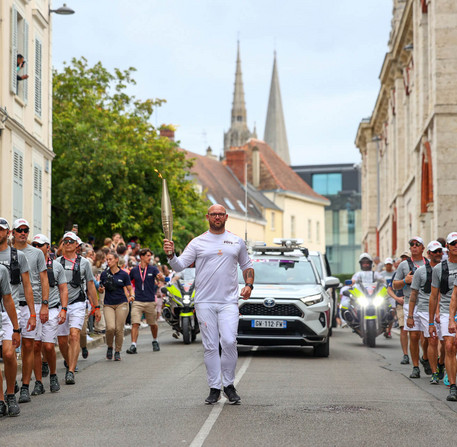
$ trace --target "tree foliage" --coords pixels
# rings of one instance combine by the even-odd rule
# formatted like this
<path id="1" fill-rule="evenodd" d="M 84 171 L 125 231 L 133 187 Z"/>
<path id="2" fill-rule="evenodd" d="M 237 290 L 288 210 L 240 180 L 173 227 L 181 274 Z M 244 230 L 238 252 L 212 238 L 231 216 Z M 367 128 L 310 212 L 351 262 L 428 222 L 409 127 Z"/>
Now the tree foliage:
<path id="1" fill-rule="evenodd" d="M 174 239 L 177 245 L 183 247 L 195 236 L 206 229 L 204 218 L 206 205 L 186 175 L 191 166 L 175 143 L 166 138 L 160 137 L 150 120 L 154 107 L 160 106 L 163 100 L 157 99 L 139 100 L 127 94 L 125 89 L 136 83 L 132 77 L 135 68 L 124 70 L 115 69 L 114 73 L 108 72 L 100 62 L 89 68 L 86 58 L 74 59 L 59 72 L 55 71 L 53 75 L 53 146 L 56 156 L 53 162 L 52 214 L 53 240 L 57 240 L 72 223 L 78 223 L 82 236 L 95 235 L 98 246 L 115 231 L 127 236 L 138 235 L 143 246 L 160 247 L 163 236 L 161 224 L 161 200 L 162 182 L 155 169 L 167 180 L 174 214 Z"/>

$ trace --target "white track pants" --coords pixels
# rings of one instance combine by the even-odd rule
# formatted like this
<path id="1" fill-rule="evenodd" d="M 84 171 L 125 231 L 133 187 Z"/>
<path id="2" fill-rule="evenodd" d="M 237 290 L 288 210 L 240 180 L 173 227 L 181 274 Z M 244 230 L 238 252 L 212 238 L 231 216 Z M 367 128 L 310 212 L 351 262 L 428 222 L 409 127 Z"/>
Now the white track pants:
<path id="1" fill-rule="evenodd" d="M 206 303 L 200 303 L 195 306 L 204 348 L 204 359 L 207 371 L 207 380 L 210 388 L 221 389 L 221 376 L 222 378 L 222 386 L 227 386 L 234 383 L 236 365 L 238 356 L 236 339 L 237 335 L 239 316 L 239 311 L 237 303 L 232 304 Z M 219 342 L 221 345 L 223 354 L 219 354 Z"/>

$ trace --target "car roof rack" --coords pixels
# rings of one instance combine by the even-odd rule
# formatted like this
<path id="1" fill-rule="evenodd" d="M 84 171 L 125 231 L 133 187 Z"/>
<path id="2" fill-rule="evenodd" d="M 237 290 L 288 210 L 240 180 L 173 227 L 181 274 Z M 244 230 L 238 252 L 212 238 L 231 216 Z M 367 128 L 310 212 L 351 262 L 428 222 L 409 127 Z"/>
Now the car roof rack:
<path id="1" fill-rule="evenodd" d="M 309 252 L 306 247 L 294 246 L 272 246 L 260 245 L 256 245 L 252 247 L 252 251 L 258 253 L 263 254 L 273 254 L 271 253 L 281 254 L 288 253 L 298 255 L 303 255 L 308 258 Z"/>

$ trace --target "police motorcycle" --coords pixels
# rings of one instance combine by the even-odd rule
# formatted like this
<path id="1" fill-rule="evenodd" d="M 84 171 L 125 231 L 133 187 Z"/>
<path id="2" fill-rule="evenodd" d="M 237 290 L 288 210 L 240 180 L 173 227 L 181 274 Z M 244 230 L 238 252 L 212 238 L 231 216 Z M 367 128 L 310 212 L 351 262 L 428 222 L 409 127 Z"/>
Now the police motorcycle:
<path id="1" fill-rule="evenodd" d="M 174 330 L 173 337 L 178 339 L 182 333 L 184 344 L 189 344 L 195 340 L 198 333 L 200 332 L 198 322 L 195 313 L 194 301 L 195 295 L 195 268 L 188 268 L 176 274 L 166 287 L 162 287 L 161 291 L 164 295 L 162 316 L 166 321 Z"/>
<path id="2" fill-rule="evenodd" d="M 359 259 L 362 271 L 357 274 L 357 281 L 355 285 L 347 290 L 343 291 L 343 296 L 346 298 L 341 308 L 343 317 L 350 328 L 362 338 L 364 344 L 370 347 L 376 347 L 376 337 L 385 332 L 394 318 L 394 311 L 389 303 L 386 285 L 383 279 L 371 270 L 373 261 L 370 255 L 363 252 Z"/>

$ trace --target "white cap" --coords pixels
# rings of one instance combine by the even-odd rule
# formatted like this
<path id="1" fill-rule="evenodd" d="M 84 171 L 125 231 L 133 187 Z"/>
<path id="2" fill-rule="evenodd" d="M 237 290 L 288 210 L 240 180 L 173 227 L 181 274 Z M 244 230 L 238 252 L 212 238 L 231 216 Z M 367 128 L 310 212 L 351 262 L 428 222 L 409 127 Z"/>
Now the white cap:
<path id="1" fill-rule="evenodd" d="M 82 241 L 79 237 L 80 236 L 76 236 L 77 240 L 76 238 L 78 246 L 84 243 Z"/>
<path id="2" fill-rule="evenodd" d="M 404 251 L 400 256 L 400 258 L 405 256 L 406 257 L 410 257 L 411 255 L 409 251 Z"/>
<path id="3" fill-rule="evenodd" d="M 434 240 L 427 245 L 427 251 L 433 252 L 438 249 L 442 249 L 443 248 L 441 244 L 438 241 Z"/>
<path id="4" fill-rule="evenodd" d="M 46 244 L 50 245 L 50 241 L 49 240 L 45 235 L 41 234 L 36 234 L 33 239 L 32 242 L 33 245 L 33 242 L 36 242 L 40 244 Z"/>
<path id="5" fill-rule="evenodd" d="M 11 228 L 10 227 L 8 221 L 4 218 L 0 217 L 0 228 L 7 229 Z"/>
<path id="6" fill-rule="evenodd" d="M 384 264 L 389 264 L 393 265 L 393 262 L 392 258 L 389 257 L 385 259 Z"/>
<path id="7" fill-rule="evenodd" d="M 412 241 L 416 241 L 423 245 L 424 245 L 424 242 L 422 238 L 418 236 L 416 236 L 412 238 L 409 241 L 410 244 Z"/>
<path id="8" fill-rule="evenodd" d="M 457 240 L 457 232 L 452 232 L 450 233 L 449 233 L 446 239 L 446 243 L 450 244 L 452 242 L 456 240 Z"/>
<path id="9" fill-rule="evenodd" d="M 63 239 L 65 239 L 69 238 L 73 240 L 78 242 L 78 238 L 77 235 L 73 232 L 69 231 L 64 234 Z"/>
<path id="10" fill-rule="evenodd" d="M 22 218 L 18 219 L 16 219 L 13 224 L 13 230 L 18 228 L 21 226 L 28 226 L 26 227 L 30 228 L 28 221 Z"/>
<path id="11" fill-rule="evenodd" d="M 363 259 L 365 258 L 372 262 L 373 262 L 373 261 L 372 257 L 367 253 L 366 252 L 362 253 L 359 257 L 359 262 Z"/>

